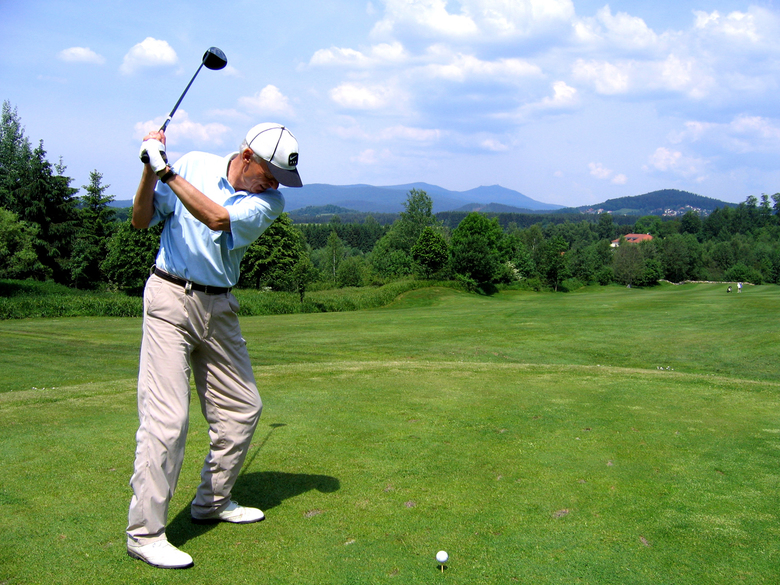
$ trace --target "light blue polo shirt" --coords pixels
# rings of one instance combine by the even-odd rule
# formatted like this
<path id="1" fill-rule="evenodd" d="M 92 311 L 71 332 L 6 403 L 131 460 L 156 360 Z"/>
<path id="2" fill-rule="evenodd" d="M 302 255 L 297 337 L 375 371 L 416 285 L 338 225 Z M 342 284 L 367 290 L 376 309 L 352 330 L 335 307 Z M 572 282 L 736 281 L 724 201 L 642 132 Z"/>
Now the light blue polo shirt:
<path id="1" fill-rule="evenodd" d="M 229 232 L 211 230 L 189 212 L 168 186 L 161 182 L 156 185 L 154 196 L 154 213 L 150 226 L 165 220 L 156 261 L 157 267 L 171 274 L 198 284 L 220 287 L 233 287 L 239 280 L 241 261 L 249 245 L 257 239 L 284 210 L 284 196 L 277 190 L 270 189 L 258 194 L 234 190 L 227 178 L 228 163 L 237 153 L 223 157 L 201 152 L 192 152 L 185 155 L 172 166 L 174 171 L 211 199 L 229 211 L 231 227 Z"/>

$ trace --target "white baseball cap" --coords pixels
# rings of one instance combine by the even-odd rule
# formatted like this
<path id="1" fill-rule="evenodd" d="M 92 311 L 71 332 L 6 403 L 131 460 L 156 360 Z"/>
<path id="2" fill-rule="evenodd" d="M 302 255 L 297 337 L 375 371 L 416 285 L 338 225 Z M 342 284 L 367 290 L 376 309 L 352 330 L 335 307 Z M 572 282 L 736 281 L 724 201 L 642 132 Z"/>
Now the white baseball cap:
<path id="1" fill-rule="evenodd" d="M 250 129 L 246 136 L 246 143 L 253 152 L 268 163 L 269 170 L 280 184 L 290 187 L 302 187 L 302 181 L 297 171 L 298 155 L 298 142 L 291 132 L 284 126 L 276 123 L 261 123 Z"/>

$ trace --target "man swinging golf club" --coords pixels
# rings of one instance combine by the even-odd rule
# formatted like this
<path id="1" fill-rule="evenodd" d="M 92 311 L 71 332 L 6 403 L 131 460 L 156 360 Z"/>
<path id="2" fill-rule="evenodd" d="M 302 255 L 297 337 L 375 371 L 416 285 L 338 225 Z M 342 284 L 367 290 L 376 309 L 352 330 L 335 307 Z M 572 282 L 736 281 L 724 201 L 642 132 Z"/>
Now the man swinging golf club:
<path id="1" fill-rule="evenodd" d="M 169 502 L 174 492 L 183 460 L 190 400 L 189 377 L 192 371 L 203 414 L 209 425 L 210 449 L 201 472 L 201 481 L 190 509 L 193 521 L 251 523 L 265 519 L 262 510 L 241 506 L 231 499 L 231 492 L 243 463 L 262 408 L 245 343 L 237 320 L 238 303 L 229 290 L 238 283 L 240 263 L 245 251 L 284 210 L 284 198 L 278 190 L 279 184 L 299 188 L 302 183 L 297 171 L 298 142 L 282 124 L 264 123 L 250 129 L 238 153 L 224 157 L 198 152 L 188 153 L 172 166 L 167 163 L 164 130 L 149 132 L 141 148 L 142 160 L 147 159 L 133 205 L 132 225 L 140 230 L 164 221 L 159 251 L 144 293 L 144 316 L 138 386 L 139 425 L 127 533 L 127 554 L 159 568 L 184 568 L 193 565 L 192 557 L 169 543 L 165 534 Z"/>

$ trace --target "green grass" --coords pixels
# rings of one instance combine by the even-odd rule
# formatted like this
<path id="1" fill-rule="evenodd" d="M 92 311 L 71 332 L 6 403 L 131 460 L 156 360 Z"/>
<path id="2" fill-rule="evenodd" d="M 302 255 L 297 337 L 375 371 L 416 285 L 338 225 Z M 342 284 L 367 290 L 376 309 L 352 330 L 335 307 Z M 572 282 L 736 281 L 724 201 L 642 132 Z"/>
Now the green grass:
<path id="1" fill-rule="evenodd" d="M 51 282 L 0 280 L 0 320 L 38 318 L 83 317 L 140 317 L 143 313 L 143 298 L 118 291 L 86 291 L 73 289 Z M 263 291 L 251 289 L 235 289 L 234 293 L 241 303 L 240 316 L 247 316 L 350 311 L 383 307 L 405 292 L 424 287 L 438 286 L 459 286 L 453 282 L 440 283 L 410 279 L 392 282 L 380 287 L 350 288 L 307 292 L 302 303 L 299 294 L 274 291 Z"/>
<path id="2" fill-rule="evenodd" d="M 66 319 L 0 321 L 1 414 L 0 521 L 5 543 L 0 550 L 0 583 L 299 583 L 303 584 L 390 583 L 604 583 L 625 584 L 776 583 L 780 578 L 780 524 L 777 513 L 780 388 L 776 358 L 780 328 L 772 317 L 780 299 L 779 287 L 755 287 L 729 296 L 717 286 L 689 285 L 651 289 L 595 288 L 565 295 L 509 292 L 481 298 L 446 289 L 413 290 L 386 308 L 354 312 L 243 318 L 242 323 L 266 408 L 234 495 L 238 501 L 266 509 L 268 521 L 248 526 L 200 526 L 189 523 L 188 510 L 209 438 L 195 404 L 185 464 L 169 517 L 169 539 L 194 556 L 197 566 L 187 571 L 158 571 L 125 556 L 124 535 L 136 424 L 134 379 L 140 331 L 140 319 Z M 442 548 L 451 554 L 443 575 L 433 555 Z"/>

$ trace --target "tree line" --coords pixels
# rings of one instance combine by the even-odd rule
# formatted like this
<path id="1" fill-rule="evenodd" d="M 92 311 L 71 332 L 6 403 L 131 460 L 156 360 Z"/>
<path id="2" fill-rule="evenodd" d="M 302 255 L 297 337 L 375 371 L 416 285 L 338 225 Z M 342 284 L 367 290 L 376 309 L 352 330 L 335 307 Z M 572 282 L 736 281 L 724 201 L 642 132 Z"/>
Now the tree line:
<path id="1" fill-rule="evenodd" d="M 466 288 L 488 290 L 498 285 L 516 284 L 535 289 L 569 290 L 593 283 L 650 286 L 662 279 L 678 282 L 686 280 L 741 281 L 756 283 L 780 283 L 780 194 L 749 197 L 738 206 L 720 208 L 705 217 L 691 211 L 674 220 L 651 215 L 626 219 L 605 213 L 573 221 L 554 216 L 469 213 L 432 213 L 432 199 L 423 190 L 410 190 L 403 211 L 391 225 L 384 225 L 369 216 L 360 223 L 347 223 L 336 214 L 326 223 L 295 224 L 285 213 L 248 249 L 243 262 L 240 286 L 300 293 L 317 288 L 376 285 L 411 277 L 461 281 Z M 51 280 L 78 288 L 106 288 L 137 292 L 141 291 L 157 252 L 161 226 L 148 230 L 135 230 L 127 219 L 119 220 L 101 173 L 93 171 L 80 197 L 62 162 L 50 164 L 42 140 L 34 149 L 25 135 L 17 111 L 6 101 L 3 105 L 0 132 L 0 278 Z M 632 232 L 653 235 L 653 239 L 635 245 L 621 237 Z"/>

